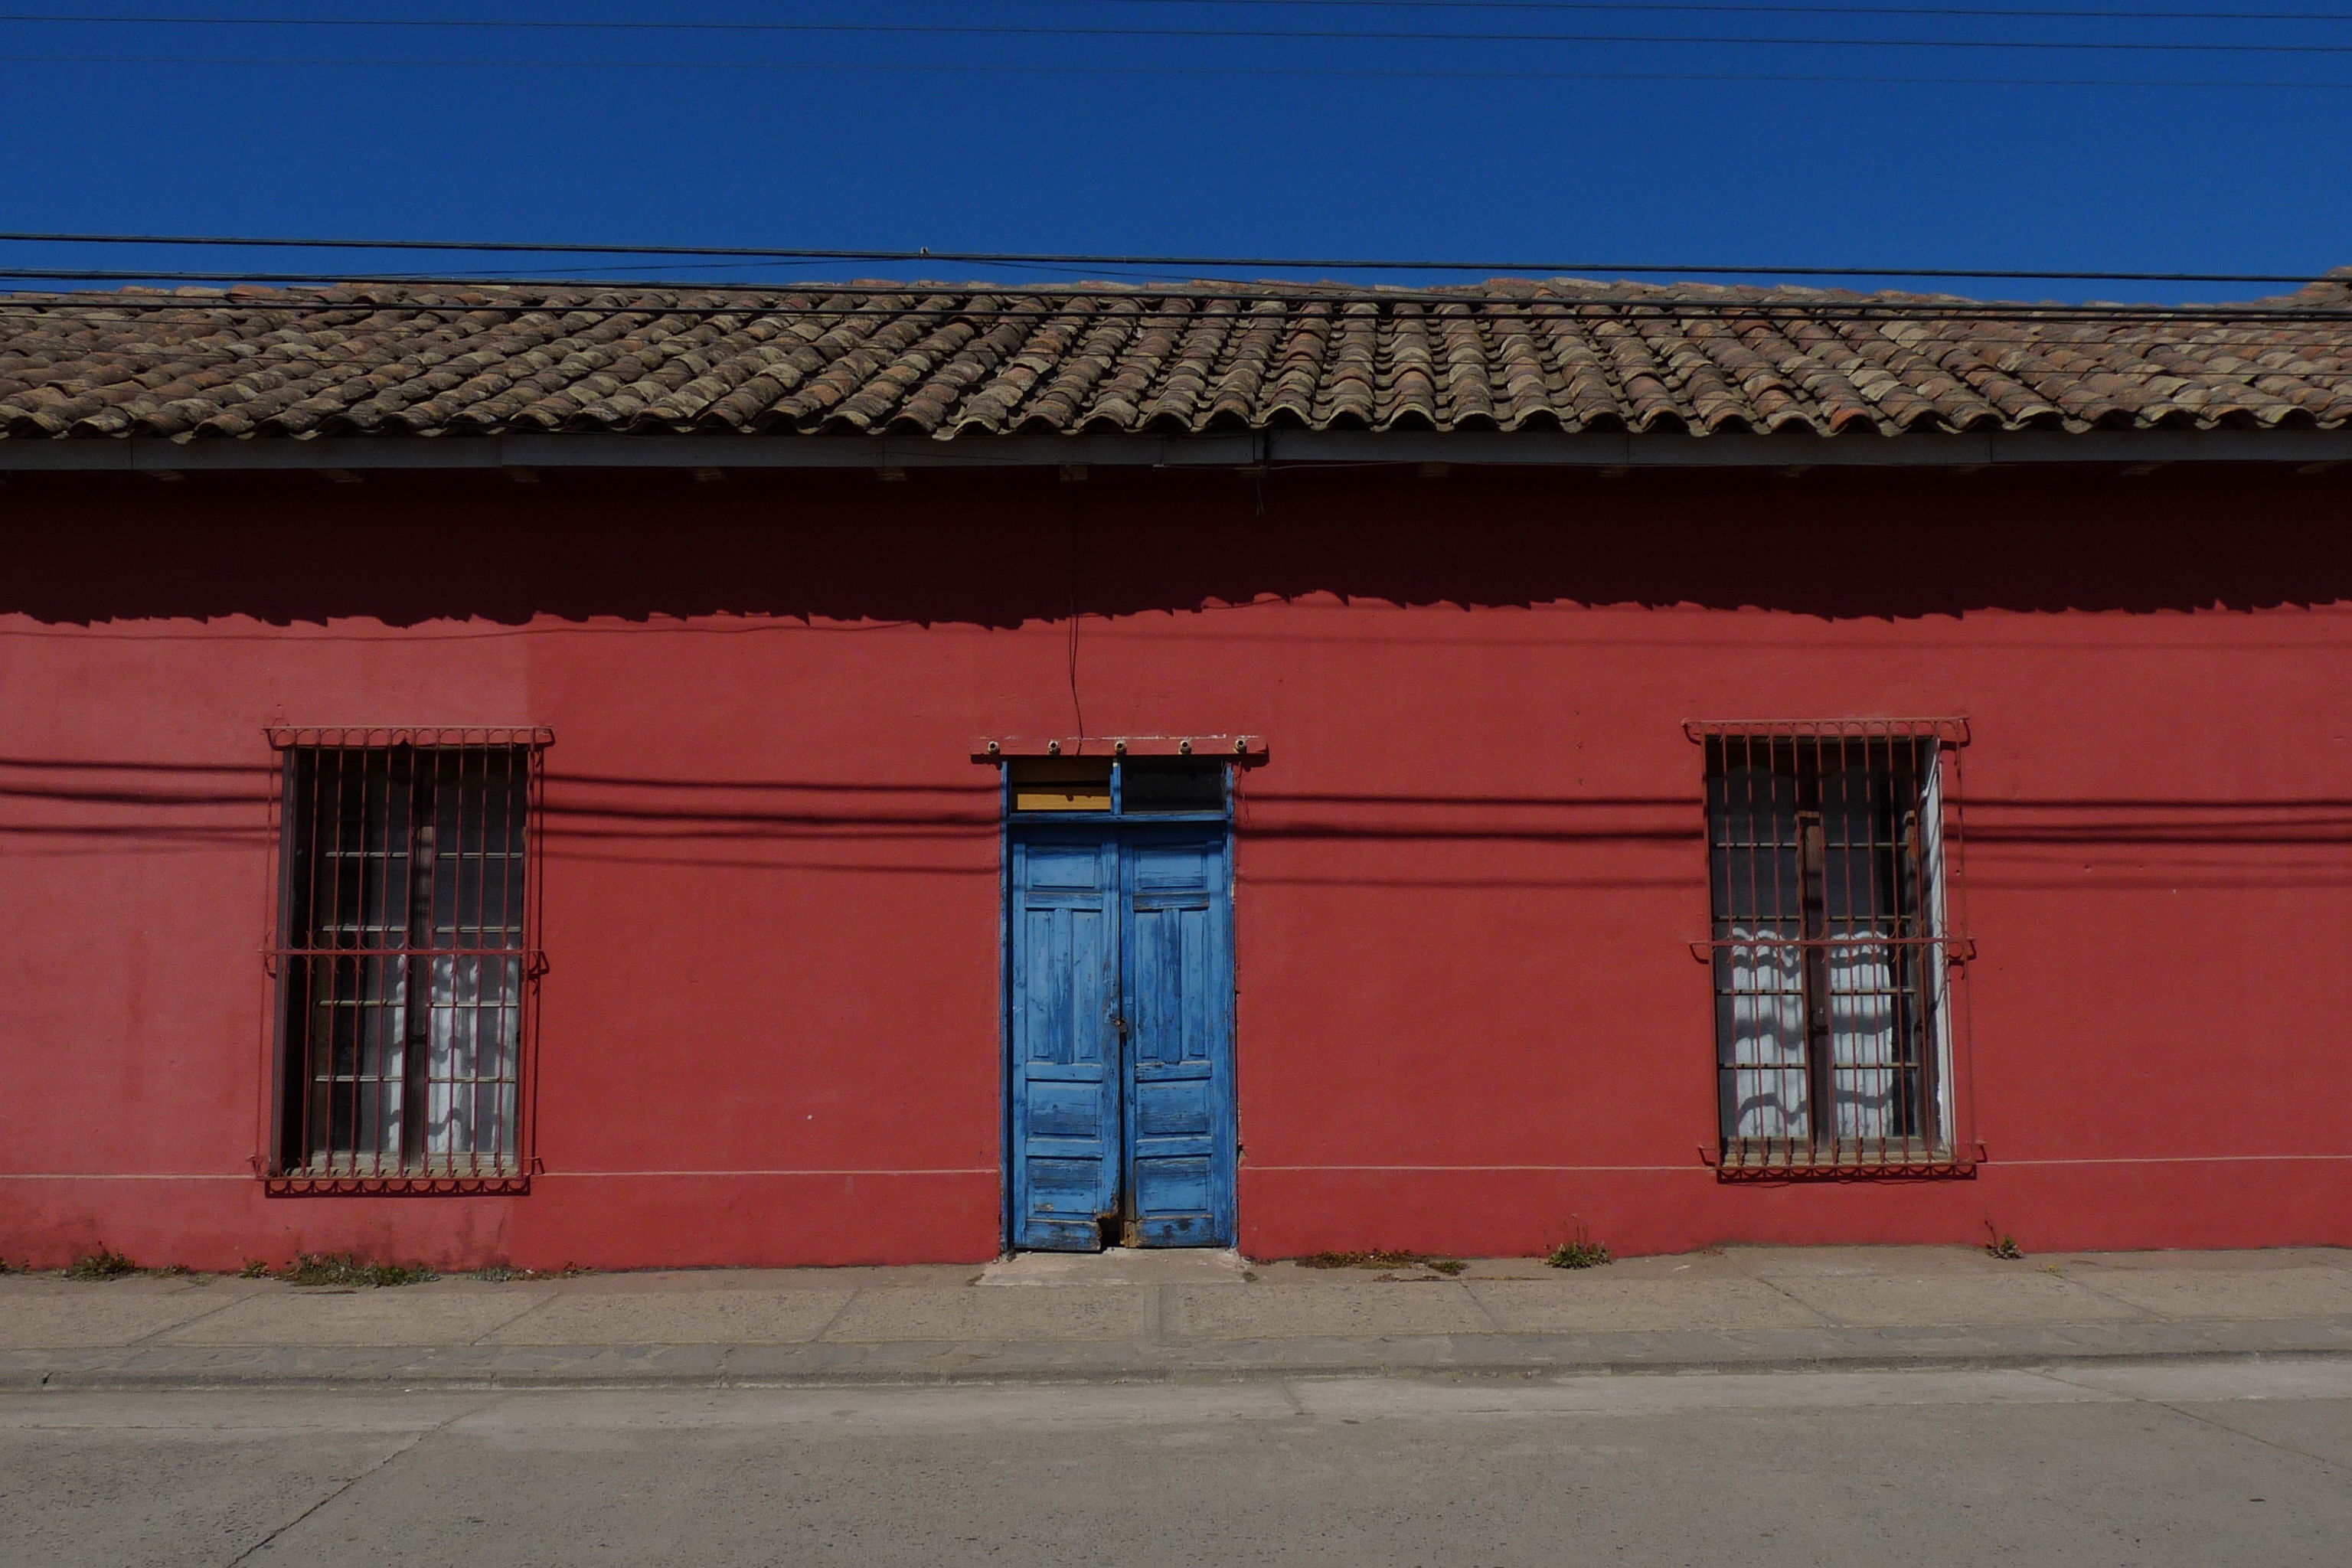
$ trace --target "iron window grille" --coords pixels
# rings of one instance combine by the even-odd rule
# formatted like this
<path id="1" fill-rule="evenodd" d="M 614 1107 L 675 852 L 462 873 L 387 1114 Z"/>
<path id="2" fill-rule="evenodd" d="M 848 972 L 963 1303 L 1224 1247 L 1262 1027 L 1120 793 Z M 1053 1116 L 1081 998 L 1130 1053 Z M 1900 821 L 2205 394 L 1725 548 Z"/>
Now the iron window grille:
<path id="1" fill-rule="evenodd" d="M 272 966 L 276 977 L 278 1057 L 269 1173 L 273 1191 L 351 1192 L 526 1191 L 529 1069 L 538 979 L 544 967 L 535 927 L 536 816 L 544 730 L 273 730 L 282 757 L 278 919 Z"/>
<path id="2" fill-rule="evenodd" d="M 1958 848 L 1958 756 L 1967 731 L 1958 721 L 1876 721 L 1826 723 L 1692 724 L 1690 733 L 1705 746 L 1713 931 L 1704 949 L 1713 975 L 1720 1170 L 1725 1175 L 1961 1174 L 1974 1168 L 1954 1054 L 1954 973 L 1969 950 L 1954 930 L 1949 897 Z"/>

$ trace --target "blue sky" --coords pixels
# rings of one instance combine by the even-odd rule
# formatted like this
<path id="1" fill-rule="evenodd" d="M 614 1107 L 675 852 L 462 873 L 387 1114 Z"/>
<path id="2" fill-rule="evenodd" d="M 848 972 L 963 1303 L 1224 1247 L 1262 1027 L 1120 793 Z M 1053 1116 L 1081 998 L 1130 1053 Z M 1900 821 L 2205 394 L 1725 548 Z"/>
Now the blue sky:
<path id="1" fill-rule="evenodd" d="M 122 0 L 26 8 L 82 22 L 0 20 L 0 72 L 20 149 L 0 199 L 0 227 L 954 249 L 2303 272 L 2352 263 L 2352 0 L 2081 0 L 2077 8 L 2336 14 L 2337 22 L 2105 20 L 2034 16 L 1908 15 L 1136 0 L 970 0 L 888 5 L 716 0 L 285 5 L 282 0 Z M 680 33 L 102 25 L 87 18 L 122 16 L 750 21 L 904 26 L 1531 33 L 2300 46 L 2274 54 L 1678 43 L 901 33 Z M 2274 292 L 2247 286 L 2044 283 L 1952 287 L 2006 297 L 2179 300 Z M 748 280 L 810 275 L 1043 278 L 1005 266 L 693 269 L 666 262 L 656 275 Z M 2345 83 L 2336 88 L 2019 86 L 2022 78 Z M 8 265 L 119 265 L 131 258 L 84 247 L 8 246 Z M 148 250 L 134 264 L 218 268 L 223 258 Z M 358 268 L 363 261 L 245 257 L 226 265 Z M 2004 78 L 1956 85 L 1890 79 Z"/>

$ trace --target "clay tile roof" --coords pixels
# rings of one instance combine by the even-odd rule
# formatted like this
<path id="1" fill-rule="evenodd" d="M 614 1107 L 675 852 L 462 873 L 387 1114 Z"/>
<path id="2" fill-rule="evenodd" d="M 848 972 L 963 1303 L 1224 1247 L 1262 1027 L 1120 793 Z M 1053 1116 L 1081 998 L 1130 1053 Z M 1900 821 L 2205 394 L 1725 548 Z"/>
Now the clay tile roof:
<path id="1" fill-rule="evenodd" d="M 979 436 L 1007 434 L 1211 434 L 1259 429 L 1818 433 L 2352 426 L 2352 268 L 2294 293 L 2223 309 L 1987 304 L 1941 296 L 1546 279 L 1426 289 L 1280 285 L 984 287 L 887 283 L 715 289 L 616 286 L 386 285 L 0 296 L 0 438 L 205 437 L 572 432 Z"/>

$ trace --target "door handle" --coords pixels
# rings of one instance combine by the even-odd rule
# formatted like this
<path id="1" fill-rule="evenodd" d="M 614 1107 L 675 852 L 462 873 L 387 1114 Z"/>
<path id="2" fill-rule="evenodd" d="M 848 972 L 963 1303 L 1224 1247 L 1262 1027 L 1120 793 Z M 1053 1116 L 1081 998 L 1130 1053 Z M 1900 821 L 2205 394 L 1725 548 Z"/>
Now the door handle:
<path id="1" fill-rule="evenodd" d="M 1129 1031 L 1129 1025 L 1123 1016 L 1113 1014 L 1106 1020 L 1117 1032 L 1123 1041 L 1128 1037 Z"/>

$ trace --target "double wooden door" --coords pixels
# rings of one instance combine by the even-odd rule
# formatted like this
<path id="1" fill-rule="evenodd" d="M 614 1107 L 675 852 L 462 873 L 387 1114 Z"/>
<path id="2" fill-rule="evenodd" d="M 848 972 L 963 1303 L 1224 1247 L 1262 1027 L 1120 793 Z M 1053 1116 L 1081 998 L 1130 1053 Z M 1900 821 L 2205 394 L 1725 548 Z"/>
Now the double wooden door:
<path id="1" fill-rule="evenodd" d="M 1013 1245 L 1027 1249 L 1095 1250 L 1106 1246 L 1192 1247 L 1234 1245 L 1236 1133 L 1233 1063 L 1234 981 L 1229 831 L 1223 824 L 1017 826 L 1010 834 L 1007 922 L 1010 1214 Z"/>

